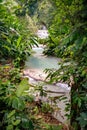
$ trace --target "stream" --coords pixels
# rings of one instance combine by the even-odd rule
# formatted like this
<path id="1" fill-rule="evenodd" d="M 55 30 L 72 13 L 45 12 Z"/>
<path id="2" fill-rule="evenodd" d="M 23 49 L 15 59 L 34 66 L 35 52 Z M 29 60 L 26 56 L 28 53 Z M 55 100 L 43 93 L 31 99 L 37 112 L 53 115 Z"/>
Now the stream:
<path id="1" fill-rule="evenodd" d="M 27 59 L 26 63 L 26 67 L 33 69 L 36 69 L 43 70 L 47 68 L 50 69 L 54 68 L 52 69 L 58 69 L 59 67 L 58 63 L 60 60 L 60 59 L 50 56 L 49 57 L 44 55 L 43 54 L 44 46 L 43 45 L 39 45 L 39 47 L 33 47 L 33 50 L 34 54 Z"/>
<path id="2" fill-rule="evenodd" d="M 25 63 L 25 68 L 24 73 L 25 77 L 28 77 L 29 79 L 29 83 L 33 85 L 43 86 L 43 90 L 47 92 L 47 96 L 44 96 L 40 97 L 43 102 L 48 102 L 50 105 L 55 106 L 55 111 L 53 112 L 53 116 L 60 121 L 64 123 L 69 123 L 69 122 L 66 117 L 65 114 L 66 114 L 65 110 L 66 104 L 70 102 L 70 87 L 68 87 L 68 85 L 64 83 L 56 83 L 55 85 L 53 84 L 47 84 L 49 83 L 45 82 L 45 79 L 47 75 L 47 74 L 44 73 L 44 71 L 46 68 L 53 69 L 58 69 L 60 67 L 58 63 L 59 63 L 61 59 L 50 56 L 49 57 L 44 55 L 43 53 L 44 47 L 43 45 L 39 45 L 39 47 L 33 47 L 33 54 L 29 57 L 28 57 L 26 62 Z M 62 100 L 60 101 L 58 97 L 60 96 L 62 96 L 66 97 L 66 103 Z M 30 91 L 29 89 L 30 93 L 32 93 L 35 97 L 38 93 L 39 92 L 34 92 L 32 88 Z M 54 100 L 56 99 L 56 105 L 54 101 Z"/>

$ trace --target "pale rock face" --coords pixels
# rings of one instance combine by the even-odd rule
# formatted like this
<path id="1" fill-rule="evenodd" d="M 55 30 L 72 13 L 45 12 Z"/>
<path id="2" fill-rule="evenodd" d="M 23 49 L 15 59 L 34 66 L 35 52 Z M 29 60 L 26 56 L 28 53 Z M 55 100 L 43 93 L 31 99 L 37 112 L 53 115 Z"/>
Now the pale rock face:
<path id="1" fill-rule="evenodd" d="M 61 96 L 63 95 L 67 97 L 67 102 L 70 103 L 70 87 L 67 85 L 69 84 L 63 83 L 47 84 L 46 80 L 45 79 L 47 75 L 43 71 L 44 69 L 40 66 L 43 65 L 45 63 L 46 65 L 49 61 L 51 63 L 47 65 L 47 67 L 45 65 L 45 69 L 46 68 L 50 66 L 50 64 L 52 69 L 52 66 L 56 68 L 56 70 L 58 65 L 58 61 L 59 61 L 61 60 L 57 58 L 55 62 L 55 57 L 50 57 L 49 58 L 44 56 L 43 54 L 42 56 L 42 52 L 43 46 L 41 46 L 38 48 L 34 47 L 33 50 L 37 53 L 34 53 L 33 58 L 32 60 L 32 57 L 30 58 L 26 65 L 27 66 L 25 70 L 24 71 L 24 76 L 27 76 L 29 79 L 29 83 L 35 86 L 36 84 L 36 86 L 40 86 L 40 85 L 42 86 L 44 91 L 47 92 L 47 96 L 40 96 L 40 91 L 38 92 L 39 91 L 34 91 L 29 89 L 29 93 L 31 94 L 32 93 L 36 102 L 38 102 L 40 100 L 42 102 L 49 103 L 51 105 L 55 105 L 53 99 L 55 99 L 55 97 Z M 65 116 L 66 113 L 65 110 L 66 105 L 62 99 L 61 102 L 58 98 L 56 101 L 56 105 L 57 109 L 56 110 L 53 114 L 53 116 L 59 120 L 64 123 L 68 122 L 66 117 Z M 42 63 L 38 68 L 36 64 L 38 60 L 39 57 L 39 63 Z M 56 67 L 55 66 L 56 62 L 57 63 Z M 47 62 L 44 61 L 47 59 Z M 43 58 L 43 62 L 41 62 L 42 60 Z M 31 64 L 31 66 L 28 65 Z M 50 60 L 48 59 L 50 58 Z M 35 63 L 34 61 L 35 59 Z M 32 65 L 31 63 L 32 61 Z M 34 87 L 33 88 L 34 90 Z"/>
<path id="2" fill-rule="evenodd" d="M 39 38 L 43 39 L 48 38 L 48 34 L 49 36 L 48 31 L 49 30 L 42 29 L 44 30 L 38 30 L 37 35 Z"/>
<path id="3" fill-rule="evenodd" d="M 69 84 L 61 83 L 56 83 L 57 86 L 65 89 L 66 90 L 70 91 L 71 88 L 67 85 Z"/>

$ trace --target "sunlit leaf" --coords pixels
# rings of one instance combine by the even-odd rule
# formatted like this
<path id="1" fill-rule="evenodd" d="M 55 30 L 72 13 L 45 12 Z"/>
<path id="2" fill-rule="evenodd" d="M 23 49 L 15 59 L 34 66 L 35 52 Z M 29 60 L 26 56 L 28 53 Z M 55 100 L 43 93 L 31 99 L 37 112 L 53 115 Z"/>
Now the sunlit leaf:
<path id="1" fill-rule="evenodd" d="M 16 126 L 19 124 L 20 124 L 21 120 L 17 119 L 17 120 L 12 122 L 13 125 Z"/>
<path id="2" fill-rule="evenodd" d="M 17 112 L 14 110 L 9 113 L 7 118 L 11 118 L 11 116 L 12 116 Z"/>

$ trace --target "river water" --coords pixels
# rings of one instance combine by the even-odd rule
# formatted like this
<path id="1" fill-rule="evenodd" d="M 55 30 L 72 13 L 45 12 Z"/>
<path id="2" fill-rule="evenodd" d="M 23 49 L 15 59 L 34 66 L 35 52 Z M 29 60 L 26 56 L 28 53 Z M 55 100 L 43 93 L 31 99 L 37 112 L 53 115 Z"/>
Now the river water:
<path id="1" fill-rule="evenodd" d="M 49 56 L 44 56 L 43 53 L 44 47 L 41 45 L 38 46 L 40 47 L 35 47 L 33 48 L 33 52 L 34 52 L 32 56 L 28 57 L 28 58 L 26 62 L 26 67 L 33 69 L 36 69 L 43 70 L 47 68 L 50 69 L 54 68 L 52 69 L 58 69 L 59 67 L 58 62 L 61 60 L 59 59 L 51 56 L 47 57 Z"/>
<path id="2" fill-rule="evenodd" d="M 57 58 L 50 56 L 52 57 L 45 56 L 43 53 L 44 47 L 43 45 L 39 45 L 39 47 L 34 47 L 33 49 L 33 53 L 29 58 L 28 56 L 26 63 L 25 61 L 25 66 L 24 75 L 28 77 L 29 79 L 29 83 L 33 85 L 40 85 L 38 86 L 42 85 L 44 90 L 48 91 L 52 91 L 52 93 L 47 92 L 47 96 L 42 98 L 42 101 L 47 102 L 48 102 L 49 99 L 54 97 L 54 98 L 59 96 L 63 96 L 62 95 L 66 97 L 67 99 L 66 98 L 66 103 L 68 102 L 69 104 L 70 97 L 70 93 L 69 95 L 70 89 L 67 84 L 63 83 L 58 83 L 54 85 L 52 84 L 48 84 L 44 82 L 47 75 L 43 72 L 45 68 L 53 69 L 57 69 L 61 66 L 59 66 L 59 61 L 60 63 L 61 59 Z M 61 101 L 58 99 L 57 98 L 56 107 L 59 109 L 56 109 L 57 111 L 53 113 L 53 116 L 59 120 L 64 123 L 67 123 L 68 121 L 65 115 L 66 114 L 65 109 L 66 105 L 64 101 L 63 100 Z M 33 95 L 34 93 L 34 91 L 30 91 L 32 92 Z M 52 103 L 50 100 L 50 104 L 52 105 Z M 54 106 L 54 103 L 53 104 Z"/>

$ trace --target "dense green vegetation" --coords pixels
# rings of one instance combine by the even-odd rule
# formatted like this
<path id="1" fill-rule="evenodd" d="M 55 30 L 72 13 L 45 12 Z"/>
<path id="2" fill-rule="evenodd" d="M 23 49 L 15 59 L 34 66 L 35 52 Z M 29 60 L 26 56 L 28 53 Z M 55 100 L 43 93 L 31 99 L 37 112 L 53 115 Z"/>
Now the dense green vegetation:
<path id="1" fill-rule="evenodd" d="M 0 129 L 5 130 L 16 130 L 32 129 L 30 130 L 38 129 L 38 126 L 35 124 L 38 124 L 38 120 L 37 123 L 34 123 L 34 119 L 31 119 L 31 114 L 32 113 L 28 112 L 27 103 L 33 101 L 33 97 L 29 96 L 28 93 L 24 93 L 24 91 L 29 89 L 29 87 L 28 80 L 22 78 L 20 67 L 24 65 L 23 64 L 28 54 L 29 55 L 30 55 L 32 46 L 37 43 L 33 42 L 34 41 L 35 41 L 31 34 L 29 29 L 27 29 L 26 22 L 23 21 L 17 17 L 16 16 L 14 13 L 15 6 L 18 6 L 17 3 L 8 0 L 8 1 L 0 2 Z"/>
<path id="2" fill-rule="evenodd" d="M 81 128 L 85 130 L 87 129 L 87 93 L 86 95 L 87 89 L 87 9 L 87 1 L 85 0 L 70 0 L 72 1 L 67 0 L 63 1 L 64 0 L 54 0 L 55 5 L 57 9 L 55 11 L 55 16 L 53 20 L 53 24 L 50 27 L 49 32 L 50 34 L 47 46 L 45 50 L 45 54 L 49 54 L 47 55 L 53 54 L 58 57 L 62 57 L 63 58 L 63 62 L 60 69 L 54 72 L 53 72 L 50 70 L 48 70 L 49 74 L 49 78 L 50 77 L 52 81 L 58 81 L 60 80 L 64 82 L 66 81 L 71 87 L 71 112 L 70 116 L 71 122 L 71 126 L 76 130 L 80 130 Z M 68 63 L 69 64 L 64 64 L 64 63 Z"/>
<path id="3" fill-rule="evenodd" d="M 15 6 L 14 6 L 11 8 L 9 8 L 10 4 L 12 4 L 12 2 L 9 2 L 8 0 L 8 2 L 4 4 L 0 4 L 0 12 L 1 10 L 0 19 L 0 48 L 1 48 L 0 52 L 0 56 L 6 59 L 6 58 L 10 58 L 15 60 L 15 66 L 21 65 L 19 64 L 25 60 L 27 55 L 30 55 L 32 46 L 34 46 L 32 45 L 36 43 L 32 41 L 34 40 L 33 39 L 29 29 L 27 27 L 27 22 L 22 21 L 22 19 L 20 19 L 14 15 L 15 14 L 11 12 L 13 11 L 14 13 L 14 10 Z M 8 4 L 8 6 L 5 5 Z"/>
<path id="4" fill-rule="evenodd" d="M 55 11 L 54 4 L 55 3 L 51 0 L 43 0 L 45 1 L 41 0 L 26 0 L 28 1 L 24 0 L 16 0 L 19 2 L 19 6 L 20 5 L 16 11 L 16 15 L 20 16 L 24 16 L 26 15 L 26 11 L 28 15 L 31 16 L 32 20 L 34 21 L 34 25 L 38 26 L 36 27 L 40 29 L 41 29 L 43 24 L 44 25 L 47 27 L 48 27 L 50 26 L 54 15 L 53 11 Z"/>
<path id="5" fill-rule="evenodd" d="M 51 70 L 45 70 L 49 73 L 48 77 L 50 77 L 51 82 L 55 82 L 59 81 L 66 82 L 71 86 L 71 106 L 67 106 L 71 109 L 70 115 L 67 116 L 70 118 L 70 129 L 79 130 L 84 129 L 82 130 L 87 130 L 87 93 L 86 95 L 87 89 L 87 9 L 87 4 L 86 0 L 56 0 L 52 1 L 48 0 L 32 0 L 17 0 L 15 1 L 11 0 L 3 1 L 1 0 L 0 3 L 0 128 L 3 130 L 28 130 L 26 129 L 33 130 L 40 130 L 38 123 L 40 124 L 32 115 L 32 110 L 28 107 L 28 103 L 33 102 L 33 97 L 24 92 L 24 91 L 28 89 L 29 87 L 27 79 L 23 79 L 21 75 L 21 68 L 25 61 L 27 56 L 31 54 L 32 46 L 37 44 L 37 40 L 33 34 L 37 29 L 39 23 L 39 25 L 43 24 L 49 27 L 49 37 L 46 41 L 47 46 L 46 47 L 44 53 L 48 55 L 53 55 L 62 58 L 62 63 L 60 63 L 61 67 L 57 71 Z M 55 126 L 49 127 L 48 130 L 52 129 L 55 130 Z M 60 130 L 62 129 L 60 125 L 57 129 Z M 44 104 L 42 110 L 46 112 L 44 109 Z M 32 23 L 32 19 L 36 21 Z M 34 26 L 37 25 L 37 27 Z"/>
<path id="6" fill-rule="evenodd" d="M 23 74 L 22 69 L 27 56 L 30 56 L 32 48 L 33 45 L 37 45 L 38 44 L 37 39 L 34 34 L 34 30 L 30 26 L 33 25 L 31 18 L 28 16 L 27 12 L 24 13 L 22 9 L 23 9 L 21 4 L 25 3 L 25 1 L 21 1 L 21 3 L 11 0 L 3 0 L 5 1 L 0 1 L 0 129 L 3 130 L 43 130 L 53 130 L 55 129 L 62 130 L 63 127 L 60 123 L 57 127 L 57 125 L 51 125 L 44 122 L 39 117 L 39 111 L 46 114 L 51 110 L 50 105 L 46 104 L 42 104 L 41 109 L 36 105 L 34 101 L 34 97 L 30 94 L 30 96 L 27 90 L 29 90 L 30 86 L 27 78 L 23 78 Z M 17 10 L 20 9 L 22 10 Z"/>

